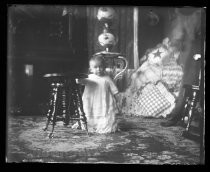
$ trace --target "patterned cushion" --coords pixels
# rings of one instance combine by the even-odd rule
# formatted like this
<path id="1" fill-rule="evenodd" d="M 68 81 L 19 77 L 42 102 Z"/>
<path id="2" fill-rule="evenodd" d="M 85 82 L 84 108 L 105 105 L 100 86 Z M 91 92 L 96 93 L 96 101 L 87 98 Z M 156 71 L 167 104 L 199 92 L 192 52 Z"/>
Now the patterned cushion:
<path id="1" fill-rule="evenodd" d="M 181 83 L 181 82 L 183 75 L 183 70 L 181 66 L 175 63 L 170 63 L 166 65 L 165 65 L 162 70 L 162 82 L 164 82 L 167 86 L 169 89 L 173 89 L 175 91 L 179 90 Z"/>
<path id="2" fill-rule="evenodd" d="M 142 90 L 142 94 L 139 97 L 139 103 L 141 111 L 141 115 L 146 116 L 150 116 L 157 117 L 159 113 L 160 113 L 165 110 L 171 106 L 171 103 L 166 99 L 164 95 L 162 95 L 158 88 L 153 84 L 149 84 Z"/>

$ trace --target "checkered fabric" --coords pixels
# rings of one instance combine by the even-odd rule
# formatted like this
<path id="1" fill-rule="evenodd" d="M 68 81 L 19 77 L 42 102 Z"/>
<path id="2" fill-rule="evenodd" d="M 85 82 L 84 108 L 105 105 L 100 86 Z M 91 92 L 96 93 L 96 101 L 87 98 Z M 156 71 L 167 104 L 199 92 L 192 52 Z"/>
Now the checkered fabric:
<path id="1" fill-rule="evenodd" d="M 170 114 L 173 109 L 174 109 L 175 105 L 175 101 L 174 92 L 172 96 L 171 92 L 169 92 L 166 88 L 162 83 L 163 82 L 159 82 L 156 86 L 164 97 L 170 102 L 171 106 L 160 113 L 159 114 L 158 116 L 166 117 L 169 113 Z"/>
<path id="2" fill-rule="evenodd" d="M 141 112 L 143 116 L 149 116 L 158 117 L 158 114 L 165 110 L 171 106 L 171 103 L 166 99 L 164 95 L 162 95 L 158 88 L 153 84 L 148 84 L 142 91 L 142 93 L 140 97 L 139 98 L 139 104 L 141 108 Z"/>
<path id="3" fill-rule="evenodd" d="M 163 82 L 158 82 L 157 85 L 154 86 L 160 91 L 161 95 L 165 95 L 164 96 L 171 104 L 175 102 L 175 97 L 171 94 L 172 93 L 168 91 L 166 87 L 161 83 Z"/>

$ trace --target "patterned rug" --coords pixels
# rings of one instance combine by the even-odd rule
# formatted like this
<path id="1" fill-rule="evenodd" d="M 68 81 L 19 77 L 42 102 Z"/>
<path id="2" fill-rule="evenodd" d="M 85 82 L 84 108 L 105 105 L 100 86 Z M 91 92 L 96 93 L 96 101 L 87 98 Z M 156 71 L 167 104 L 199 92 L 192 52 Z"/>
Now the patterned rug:
<path id="1" fill-rule="evenodd" d="M 8 119 L 7 162 L 48 162 L 71 163 L 93 163 L 142 164 L 185 164 L 183 165 L 200 164 L 200 147 L 199 143 L 180 136 L 184 128 L 177 126 L 167 128 L 160 126 L 160 122 L 164 121 L 164 119 L 160 119 L 137 117 L 124 117 L 119 118 L 120 122 L 120 131 L 112 134 L 95 134 L 91 133 L 89 137 L 85 131 L 72 129 L 68 126 L 66 127 L 59 123 L 56 125 L 53 138 L 49 139 L 48 135 L 51 129 L 51 125 L 46 132 L 41 129 L 45 126 L 46 118 L 41 116 L 36 117 L 22 116 L 10 116 Z"/>

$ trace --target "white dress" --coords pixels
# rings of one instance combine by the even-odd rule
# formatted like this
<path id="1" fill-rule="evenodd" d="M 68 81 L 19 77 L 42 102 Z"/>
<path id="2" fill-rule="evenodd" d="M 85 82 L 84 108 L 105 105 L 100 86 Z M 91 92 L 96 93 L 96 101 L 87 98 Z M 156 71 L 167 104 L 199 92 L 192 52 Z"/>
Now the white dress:
<path id="1" fill-rule="evenodd" d="M 108 76 L 98 76 L 94 74 L 90 74 L 87 79 L 83 79 L 81 83 L 85 85 L 85 89 L 82 97 L 83 103 L 84 112 L 85 112 L 87 118 L 88 130 L 91 132 L 104 133 L 108 133 L 115 132 L 117 129 L 116 115 L 118 112 L 116 101 L 114 97 L 114 95 L 118 93 L 118 89 L 117 88 L 110 77 Z"/>

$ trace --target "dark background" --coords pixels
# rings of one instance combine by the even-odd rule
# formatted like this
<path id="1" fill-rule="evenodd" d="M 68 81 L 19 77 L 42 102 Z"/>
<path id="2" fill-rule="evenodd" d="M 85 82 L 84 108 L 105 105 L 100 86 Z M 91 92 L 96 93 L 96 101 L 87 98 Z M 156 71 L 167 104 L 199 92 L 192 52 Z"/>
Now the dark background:
<path id="1" fill-rule="evenodd" d="M 95 16 L 98 7 L 89 7 L 89 13 L 87 8 L 76 6 L 70 7 L 68 13 L 64 15 L 63 12 L 64 6 L 26 5 L 13 5 L 8 8 L 7 29 L 8 50 L 7 59 L 7 99 L 9 107 L 21 107 L 29 114 L 43 114 L 40 110 L 42 105 L 47 103 L 49 92 L 49 84 L 43 76 L 48 73 L 55 73 L 72 72 L 86 73 L 88 66 L 88 60 L 91 54 L 96 53 L 96 40 L 98 36 L 102 31 L 97 26 L 98 22 Z M 153 7 L 139 6 L 139 24 L 138 39 L 139 59 L 143 56 L 145 52 L 148 48 L 153 48 L 163 40 L 171 32 L 170 27 L 172 21 L 175 8 Z M 126 54 L 126 57 L 129 62 L 129 67 L 133 67 L 133 41 L 132 34 L 133 28 L 132 19 L 132 8 L 115 8 L 119 15 L 116 23 L 116 31 L 119 37 L 119 41 L 114 50 Z M 190 51 L 188 64 L 194 63 L 192 56 L 196 53 L 200 53 L 201 45 L 201 38 L 197 37 L 193 42 L 193 45 Z M 33 65 L 33 75 L 29 76 L 25 73 L 25 65 Z M 159 17 L 157 24 L 153 25 L 151 23 L 153 19 L 149 14 L 152 12 Z M 186 15 L 190 15 L 196 9 L 181 9 L 181 12 Z M 186 76 L 187 80 L 192 80 L 194 75 Z M 192 70 L 187 67 L 186 73 L 190 73 Z M 199 69 L 193 71 L 197 77 Z"/>
<path id="2" fill-rule="evenodd" d="M 27 112 L 27 114 L 36 113 L 35 114 L 39 113 L 39 106 L 47 101 L 49 92 L 49 84 L 43 76 L 48 73 L 79 72 L 85 72 L 87 67 L 88 61 L 86 37 L 87 31 L 87 24 L 83 17 L 79 17 L 85 12 L 83 8 L 76 9 L 79 15 L 73 13 L 73 8 L 72 14 L 62 15 L 63 9 L 62 7 L 50 6 L 32 6 L 34 7 L 27 6 L 23 7 L 19 6 L 11 6 L 8 11 L 9 16 L 8 21 L 8 76 L 7 74 L 8 82 L 8 87 L 9 92 L 8 97 L 9 104 L 13 107 L 20 107 Z M 25 64 L 33 65 L 33 75 L 29 76 L 25 74 Z"/>

